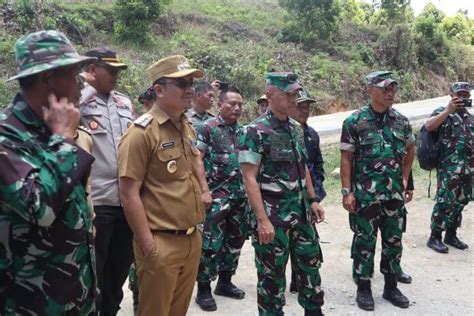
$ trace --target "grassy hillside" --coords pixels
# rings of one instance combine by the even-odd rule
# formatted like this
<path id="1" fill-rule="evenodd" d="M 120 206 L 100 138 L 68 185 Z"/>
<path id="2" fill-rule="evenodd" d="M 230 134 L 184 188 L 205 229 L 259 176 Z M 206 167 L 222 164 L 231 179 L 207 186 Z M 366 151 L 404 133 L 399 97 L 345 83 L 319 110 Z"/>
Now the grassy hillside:
<path id="1" fill-rule="evenodd" d="M 297 43 L 282 42 L 282 32 L 289 19 L 287 12 L 279 6 L 277 0 L 174 0 L 166 9 L 166 13 L 152 26 L 152 39 L 143 45 L 117 42 L 113 34 L 114 13 L 112 1 L 53 1 L 47 1 L 39 15 L 44 28 L 60 29 L 70 37 L 80 52 L 96 46 L 107 46 L 116 49 L 129 66 L 128 70 L 122 74 L 118 90 L 130 95 L 133 99 L 149 85 L 145 71 L 148 65 L 162 57 L 172 54 L 183 54 L 190 58 L 193 64 L 204 69 L 208 80 L 220 79 L 234 83 L 243 91 L 246 103 L 245 121 L 254 116 L 254 100 L 263 93 L 265 72 L 269 70 L 294 71 L 300 75 L 302 83 L 318 100 L 318 106 L 313 113 L 325 113 L 358 106 L 365 100 L 362 76 L 375 69 L 385 68 L 389 61 L 376 59 L 384 48 L 379 46 L 383 32 L 375 26 L 365 25 L 356 27 L 349 21 L 345 21 L 336 41 L 324 49 L 308 49 Z M 5 83 L 6 79 L 15 73 L 13 48 L 14 42 L 20 35 L 35 30 L 35 14 L 29 1 L 12 1 L 0 0 L 0 105 L 5 106 L 17 88 L 15 83 Z M 445 94 L 448 82 L 456 79 L 458 74 L 453 71 L 440 75 L 429 69 L 409 67 L 395 71 L 401 79 L 400 102 L 437 96 Z M 458 45 L 454 48 L 465 54 L 468 65 L 463 76 L 472 78 L 474 55 L 472 45 L 465 49 Z M 457 60 L 452 63 L 465 63 Z M 448 69 L 459 69 L 454 66 Z"/>

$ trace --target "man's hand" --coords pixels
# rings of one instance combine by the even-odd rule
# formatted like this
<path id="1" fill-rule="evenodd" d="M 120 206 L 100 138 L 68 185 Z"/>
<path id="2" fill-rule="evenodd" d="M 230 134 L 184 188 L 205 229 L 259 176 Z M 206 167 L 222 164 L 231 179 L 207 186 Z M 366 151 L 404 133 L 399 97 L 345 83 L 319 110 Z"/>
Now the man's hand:
<path id="1" fill-rule="evenodd" d="M 462 99 L 461 99 L 456 96 L 454 96 L 450 101 L 446 109 L 448 112 L 448 113 L 452 114 L 453 113 L 459 109 L 463 108 L 464 106 Z"/>
<path id="2" fill-rule="evenodd" d="M 58 100 L 54 93 L 50 93 L 48 97 L 49 108 L 43 107 L 43 118 L 47 126 L 53 134 L 57 134 L 62 136 L 68 139 L 73 139 L 76 134 L 79 124 L 80 116 L 79 109 L 72 103 L 68 101 L 68 99 L 63 97 Z"/>
<path id="3" fill-rule="evenodd" d="M 201 193 L 201 196 L 204 206 L 206 210 L 211 206 L 212 202 L 212 197 L 209 191 L 208 191 Z"/>
<path id="4" fill-rule="evenodd" d="M 148 238 L 140 244 L 140 247 L 142 251 L 144 258 L 148 258 L 153 252 L 156 246 L 155 241 L 152 235 L 151 234 L 151 238 Z"/>
<path id="5" fill-rule="evenodd" d="M 267 244 L 273 241 L 275 234 L 274 228 L 271 222 L 267 219 L 266 219 L 259 221 L 258 220 L 257 231 L 258 229 L 259 243 L 262 244 Z"/>
<path id="6" fill-rule="evenodd" d="M 405 203 L 410 203 L 408 202 L 412 201 L 413 196 L 413 192 L 412 190 L 408 190 L 404 192 Z"/>
<path id="7" fill-rule="evenodd" d="M 353 193 L 352 192 L 347 195 L 348 196 L 343 196 L 343 201 L 342 199 L 344 209 L 345 209 L 350 213 L 355 213 L 356 209 L 356 200 Z"/>
<path id="8" fill-rule="evenodd" d="M 316 219 L 316 223 L 320 223 L 320 222 L 324 221 L 325 217 L 325 211 L 319 203 L 315 202 L 314 202 L 310 204 L 311 210 Z"/>

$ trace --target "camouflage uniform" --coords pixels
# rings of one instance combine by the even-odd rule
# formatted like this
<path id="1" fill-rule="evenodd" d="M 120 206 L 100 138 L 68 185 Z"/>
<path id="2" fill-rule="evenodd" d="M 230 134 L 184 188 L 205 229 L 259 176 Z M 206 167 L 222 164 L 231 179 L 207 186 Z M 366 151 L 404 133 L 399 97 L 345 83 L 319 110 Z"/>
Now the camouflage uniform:
<path id="1" fill-rule="evenodd" d="M 432 230 L 439 232 L 447 230 L 455 230 L 460 226 L 462 218 L 462 211 L 464 207 L 469 201 L 473 199 L 472 192 L 472 180 L 474 173 L 473 141 L 474 137 L 474 118 L 467 110 L 463 109 L 450 114 L 437 131 L 439 139 L 441 159 L 437 171 L 438 187 L 436 197 L 436 203 L 433 210 L 431 221 L 431 226 Z M 446 107 L 440 107 L 433 112 L 432 117 L 437 115 L 444 111 Z"/>
<path id="2" fill-rule="evenodd" d="M 43 121 L 36 116 L 19 92 L 0 116 L 0 315 L 89 315 L 94 309 L 96 293 L 95 262 L 93 243 L 91 215 L 85 189 L 93 157 L 70 141 L 59 135 L 53 135 Z M 60 67 L 75 65 L 93 59 L 79 55 L 64 34 L 56 31 L 41 31 L 26 35 L 18 40 L 15 46 L 16 60 L 19 72 L 9 80 L 22 78 Z"/>
<path id="3" fill-rule="evenodd" d="M 265 114 L 248 125 L 240 138 L 240 144 L 239 163 L 248 163 L 259 166 L 259 172 L 257 177 L 266 213 L 275 230 L 275 238 L 270 244 L 259 244 L 256 219 L 252 213 L 251 222 L 252 243 L 255 250 L 255 257 L 258 279 L 257 287 L 258 297 L 258 306 L 260 315 L 283 315 L 284 295 L 286 285 L 285 274 L 286 265 L 291 252 L 294 257 L 299 287 L 298 300 L 300 305 L 309 310 L 313 310 L 323 305 L 323 299 L 324 293 L 320 286 L 321 282 L 319 271 L 322 261 L 322 255 L 319 243 L 319 236 L 313 223 L 313 219 L 307 199 L 305 176 L 307 154 L 304 147 L 303 132 L 298 123 L 291 119 L 280 122 L 270 109 Z"/>
<path id="4" fill-rule="evenodd" d="M 85 188 L 87 177 L 93 158 L 83 150 L 58 135 L 51 135 L 48 128 L 35 115 L 19 93 L 17 94 L 9 108 L 2 113 L 0 121 L 0 164 L 2 168 L 0 175 L 0 272 L 0 283 L 4 291 L 0 296 L 0 314 L 5 315 L 27 314 L 48 315 L 56 315 L 71 310 L 82 315 L 87 315 L 93 311 L 96 293 L 95 274 L 95 260 L 93 247 L 92 224 L 86 197 Z"/>
<path id="5" fill-rule="evenodd" d="M 227 125 L 221 116 L 210 119 L 197 126 L 198 142 L 198 149 L 204 153 L 204 164 L 209 188 L 213 199 L 211 207 L 207 212 L 204 223 L 202 251 L 200 266 L 197 279 L 199 283 L 215 279 L 217 272 L 222 271 L 235 273 L 237 267 L 241 249 L 245 241 L 248 232 L 247 215 L 248 204 L 242 181 L 242 176 L 239 169 L 237 146 L 237 135 L 241 132 L 242 128 L 240 124 Z"/>
<path id="6" fill-rule="evenodd" d="M 382 236 L 382 249 L 380 270 L 384 274 L 397 274 L 401 272 L 400 261 L 402 250 L 402 232 L 405 212 L 404 203 L 402 172 L 402 161 L 406 154 L 406 146 L 414 142 L 414 137 L 408 119 L 394 109 L 390 108 L 383 114 L 375 113 L 369 104 L 354 113 L 343 122 L 341 141 L 341 150 L 353 152 L 352 177 L 352 188 L 356 201 L 356 213 L 349 215 L 350 226 L 354 234 L 351 255 L 353 259 L 353 279 L 369 279 L 373 276 L 374 266 L 374 257 L 378 228 Z"/>
<path id="7" fill-rule="evenodd" d="M 195 128 L 200 124 L 211 118 L 213 118 L 216 116 L 211 113 L 207 111 L 201 114 L 197 112 L 196 112 L 194 108 L 191 108 L 185 111 L 186 116 L 190 119 L 192 123 L 194 128 Z"/>

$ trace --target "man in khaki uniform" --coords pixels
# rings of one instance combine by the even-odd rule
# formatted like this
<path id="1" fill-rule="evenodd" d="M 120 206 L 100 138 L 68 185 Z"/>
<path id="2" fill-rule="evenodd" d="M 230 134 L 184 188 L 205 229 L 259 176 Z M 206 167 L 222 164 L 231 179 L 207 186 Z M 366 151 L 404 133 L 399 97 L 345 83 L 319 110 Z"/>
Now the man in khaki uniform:
<path id="1" fill-rule="evenodd" d="M 210 206 L 211 198 L 205 179 L 203 166 L 199 159 L 199 151 L 196 146 L 196 135 L 190 121 L 183 112 L 191 104 L 194 94 L 193 79 L 202 77 L 205 73 L 198 69 L 192 69 L 185 57 L 177 55 L 162 59 L 148 68 L 156 96 L 156 102 L 150 111 L 136 120 L 123 136 L 119 146 L 119 164 L 120 192 L 127 219 L 134 234 L 134 248 L 138 279 L 139 295 L 138 315 L 184 316 L 188 308 L 197 274 L 201 251 L 201 235 L 196 229 L 197 224 L 202 223 L 204 216 L 204 206 Z"/>

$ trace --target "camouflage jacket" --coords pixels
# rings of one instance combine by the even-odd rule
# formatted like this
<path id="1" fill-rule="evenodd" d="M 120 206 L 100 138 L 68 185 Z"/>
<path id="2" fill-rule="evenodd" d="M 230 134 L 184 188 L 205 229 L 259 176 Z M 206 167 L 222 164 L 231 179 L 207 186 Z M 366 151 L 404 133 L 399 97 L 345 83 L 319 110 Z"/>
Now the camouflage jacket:
<path id="1" fill-rule="evenodd" d="M 70 310 L 80 310 L 79 314 L 87 315 L 93 310 L 96 293 L 95 266 L 92 231 L 92 224 L 86 198 L 85 187 L 93 157 L 70 141 L 66 141 L 62 136 L 52 135 L 47 127 L 35 115 L 19 93 L 17 94 L 9 107 L 0 114 L 0 295 L 0 315 L 57 315 Z"/>
<path id="2" fill-rule="evenodd" d="M 449 115 L 445 121 L 440 126 L 437 131 L 441 154 L 441 160 L 437 171 L 449 172 L 459 174 L 465 174 L 474 173 L 474 158 L 473 154 L 474 136 L 474 117 L 467 110 L 463 109 Z M 445 107 L 439 107 L 432 114 L 433 117 L 445 110 Z"/>
<path id="3" fill-rule="evenodd" d="M 313 185 L 316 197 L 319 203 L 323 200 L 326 195 L 323 185 L 324 179 L 325 179 L 324 174 L 323 160 L 320 148 L 320 141 L 319 134 L 312 128 L 308 125 L 304 124 L 303 128 L 304 134 L 304 141 L 306 150 L 308 154 L 307 165 L 310 172 L 311 178 Z"/>
<path id="4" fill-rule="evenodd" d="M 291 227 L 300 222 L 313 220 L 307 200 L 305 177 L 307 154 L 304 145 L 303 132 L 301 126 L 295 121 L 291 119 L 281 122 L 269 109 L 265 114 L 255 120 L 246 127 L 239 140 L 240 149 L 239 156 L 239 164 L 249 163 L 260 167 L 257 177 L 267 215 L 274 226 L 281 227 Z"/>
<path id="5" fill-rule="evenodd" d="M 245 197 L 245 192 L 243 187 L 242 176 L 239 167 L 237 146 L 238 140 L 238 135 L 242 130 L 242 126 L 238 123 L 231 125 L 226 124 L 222 117 L 212 118 L 197 126 L 198 143 L 197 146 L 200 151 L 204 153 L 204 163 L 208 184 L 213 198 L 218 198 L 227 197 L 235 199 L 240 199 Z"/>
<path id="6" fill-rule="evenodd" d="M 341 150 L 353 152 L 352 175 L 352 187 L 356 200 L 364 204 L 370 204 L 371 202 L 395 199 L 404 201 L 403 194 L 402 163 L 406 153 L 406 147 L 415 141 L 408 119 L 397 111 L 391 108 L 383 115 L 375 113 L 369 104 L 356 111 L 343 122 L 341 140 Z"/>
<path id="7" fill-rule="evenodd" d="M 215 117 L 215 115 L 207 111 L 201 114 L 197 112 L 196 112 L 194 108 L 191 108 L 185 111 L 186 116 L 190 119 L 192 123 L 194 128 L 198 127 L 196 126 L 211 118 Z"/>

